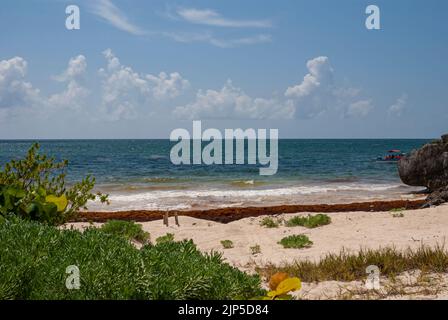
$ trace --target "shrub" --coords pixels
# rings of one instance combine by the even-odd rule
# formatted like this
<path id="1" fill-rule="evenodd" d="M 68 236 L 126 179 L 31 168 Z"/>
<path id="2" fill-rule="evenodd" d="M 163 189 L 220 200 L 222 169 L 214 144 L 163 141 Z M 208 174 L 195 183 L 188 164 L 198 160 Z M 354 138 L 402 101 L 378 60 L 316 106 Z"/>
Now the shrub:
<path id="1" fill-rule="evenodd" d="M 131 221 L 115 220 L 110 220 L 101 226 L 102 231 L 109 234 L 113 234 L 124 237 L 128 240 L 132 240 L 144 243 L 148 242 L 150 238 L 150 234 L 144 231 L 141 225 Z"/>
<path id="2" fill-rule="evenodd" d="M 286 222 L 286 226 L 290 227 L 299 226 L 303 226 L 307 228 L 315 228 L 319 226 L 331 224 L 331 219 L 328 215 L 322 214 L 316 214 L 318 215 L 299 216 L 294 217 L 290 219 Z"/>
<path id="3" fill-rule="evenodd" d="M 233 242 L 230 240 L 222 240 L 221 243 L 224 249 L 230 249 L 234 247 Z"/>
<path id="4" fill-rule="evenodd" d="M 106 233 L 96 228 L 90 228 L 83 232 L 75 230 L 63 230 L 33 222 L 13 218 L 0 223 L 0 299 L 151 299 L 246 299 L 266 293 L 260 287 L 260 279 L 258 275 L 249 275 L 223 262 L 221 255 L 217 253 L 203 254 L 196 247 L 192 241 L 172 242 L 165 242 L 155 245 L 147 244 L 139 250 L 122 237 Z M 65 283 L 67 277 L 66 268 L 71 265 L 79 266 L 81 289 L 71 290 L 66 288 Z"/>
<path id="5" fill-rule="evenodd" d="M 65 184 L 67 161 L 57 162 L 52 158 L 39 154 L 39 144 L 34 143 L 23 160 L 13 160 L 6 164 L 0 174 L 0 214 L 5 218 L 15 215 L 28 220 L 35 220 L 52 225 L 62 224 L 72 217 L 91 200 L 99 199 L 103 203 L 108 201 L 108 196 L 101 193 L 94 194 L 91 192 L 95 183 L 95 179 L 89 176 L 69 187 Z"/>
<path id="6" fill-rule="evenodd" d="M 279 244 L 283 245 L 284 248 L 305 248 L 309 247 L 314 243 L 305 235 L 301 234 L 299 235 L 293 235 L 283 238 L 279 241 Z"/>
<path id="7" fill-rule="evenodd" d="M 260 225 L 269 228 L 275 228 L 279 227 L 279 224 L 278 219 L 276 222 L 273 218 L 269 217 L 266 217 L 261 220 Z"/>
<path id="8" fill-rule="evenodd" d="M 156 243 L 159 244 L 167 242 L 173 242 L 174 240 L 174 234 L 170 233 L 167 233 L 166 235 L 158 237 L 156 240 Z"/>

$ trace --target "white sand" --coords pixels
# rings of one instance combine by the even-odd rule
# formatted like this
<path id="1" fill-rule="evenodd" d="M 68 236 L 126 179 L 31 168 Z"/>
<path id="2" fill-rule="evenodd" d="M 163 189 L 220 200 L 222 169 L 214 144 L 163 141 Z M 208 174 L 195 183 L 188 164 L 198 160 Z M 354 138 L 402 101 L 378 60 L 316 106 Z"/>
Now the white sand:
<path id="1" fill-rule="evenodd" d="M 415 248 L 423 244 L 432 246 L 438 244 L 444 244 L 448 236 L 448 205 L 443 205 L 436 208 L 418 210 L 402 211 L 404 217 L 393 217 L 391 212 L 364 212 L 328 213 L 332 220 L 331 224 L 313 229 L 309 229 L 302 227 L 290 227 L 268 228 L 260 226 L 260 221 L 265 217 L 247 218 L 225 224 L 183 216 L 179 216 L 180 228 L 174 224 L 174 217 L 169 219 L 170 227 L 164 226 L 162 220 L 141 223 L 144 230 L 150 233 L 152 241 L 167 233 L 175 234 L 175 240 L 193 239 L 200 250 L 205 251 L 213 250 L 223 252 L 224 256 L 229 263 L 241 267 L 250 262 L 264 263 L 271 262 L 276 264 L 297 259 L 307 259 L 316 260 L 326 253 L 338 253 L 343 248 L 349 251 L 356 251 L 362 248 L 376 248 L 388 246 L 394 246 L 399 249 L 410 247 Z M 281 238 L 295 234 L 306 234 L 313 243 L 312 248 L 298 249 L 285 249 L 277 243 Z M 223 249 L 220 240 L 231 240 L 235 248 Z M 253 256 L 250 247 L 259 244 L 262 253 Z M 284 214 L 275 217 L 286 219 L 299 215 L 308 215 L 305 213 L 299 214 Z M 78 228 L 88 226 L 87 222 L 70 224 Z"/>
<path id="2" fill-rule="evenodd" d="M 332 220 L 331 224 L 313 229 L 309 229 L 302 227 L 290 227 L 268 228 L 260 226 L 260 222 L 264 217 L 248 218 L 224 224 L 182 216 L 179 217 L 180 227 L 174 225 L 174 218 L 169 218 L 170 226 L 166 228 L 161 220 L 142 223 L 144 230 L 150 233 L 153 241 L 160 236 L 170 233 L 175 234 L 175 240 L 192 239 L 197 245 L 199 249 L 206 252 L 213 250 L 222 252 L 227 262 L 246 271 L 252 271 L 254 264 L 261 265 L 269 262 L 277 264 L 284 262 L 290 262 L 296 259 L 304 259 L 317 260 L 327 253 L 338 253 L 343 249 L 353 252 L 363 248 L 375 249 L 387 246 L 393 246 L 398 249 L 417 248 L 423 244 L 428 246 L 443 245 L 448 237 L 448 204 L 434 208 L 420 210 L 402 211 L 404 217 L 393 217 L 391 212 L 364 212 L 332 213 L 328 214 Z M 342 287 L 351 286 L 362 288 L 363 282 L 355 282 L 351 284 L 330 281 L 317 284 L 304 284 L 301 295 L 307 298 L 324 298 L 340 296 Z M 306 234 L 313 243 L 312 248 L 300 249 L 284 249 L 278 242 L 281 238 L 295 234 Z M 234 248 L 224 249 L 220 240 L 232 240 Z M 250 246 L 260 245 L 261 253 L 252 255 Z M 276 217 L 285 219 L 306 213 L 299 214 L 284 214 Z M 89 224 L 83 223 L 74 223 L 75 228 L 83 228 Z M 448 288 L 446 293 L 431 298 L 448 298 Z M 448 277 L 443 277 L 443 286 L 448 286 Z M 329 293 L 327 297 L 322 293 Z"/>

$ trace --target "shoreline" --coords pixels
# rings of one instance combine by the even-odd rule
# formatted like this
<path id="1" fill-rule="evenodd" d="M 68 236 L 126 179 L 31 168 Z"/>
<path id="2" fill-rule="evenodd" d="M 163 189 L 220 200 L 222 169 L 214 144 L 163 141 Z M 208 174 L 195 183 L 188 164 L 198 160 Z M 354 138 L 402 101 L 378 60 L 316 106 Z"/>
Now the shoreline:
<path id="1" fill-rule="evenodd" d="M 289 205 L 246 207 L 230 207 L 213 209 L 195 210 L 137 210 L 115 211 L 106 211 L 102 212 L 94 211 L 89 211 L 81 212 L 78 217 L 74 218 L 69 222 L 105 222 L 110 219 L 125 220 L 130 220 L 140 222 L 159 220 L 163 219 L 166 214 L 171 217 L 176 215 L 180 216 L 184 216 L 222 223 L 227 223 L 250 217 L 257 217 L 265 215 L 275 215 L 293 213 L 327 213 L 350 212 L 380 212 L 389 211 L 393 209 L 398 209 L 413 210 L 420 209 L 425 202 L 422 198 L 418 200 L 398 200 L 357 202 L 342 204 L 320 204 L 298 205 Z"/>

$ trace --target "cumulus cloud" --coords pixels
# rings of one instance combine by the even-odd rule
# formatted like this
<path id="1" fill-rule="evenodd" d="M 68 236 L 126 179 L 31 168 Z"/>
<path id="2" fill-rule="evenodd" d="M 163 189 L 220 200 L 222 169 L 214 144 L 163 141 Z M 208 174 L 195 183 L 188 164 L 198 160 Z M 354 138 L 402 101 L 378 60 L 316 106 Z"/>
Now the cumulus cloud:
<path id="1" fill-rule="evenodd" d="M 230 80 L 219 91 L 215 90 L 198 91 L 195 101 L 185 106 L 180 106 L 175 109 L 174 113 L 177 117 L 187 119 L 196 119 L 200 118 L 211 119 L 226 119 L 230 118 L 245 119 L 273 119 L 277 118 L 288 119 L 292 118 L 294 114 L 294 109 L 292 105 L 289 101 L 283 102 L 273 99 L 253 98 L 249 96 L 240 89 L 234 86 Z"/>
<path id="2" fill-rule="evenodd" d="M 222 16 L 221 14 L 214 10 L 208 9 L 182 8 L 178 8 L 176 12 L 179 17 L 190 23 L 221 27 L 246 28 L 248 27 L 253 28 L 269 28 L 273 26 L 270 20 L 242 20 L 230 19 Z"/>
<path id="3" fill-rule="evenodd" d="M 391 116 L 395 116 L 399 117 L 402 116 L 402 115 L 406 108 L 406 105 L 408 97 L 407 94 L 403 94 L 398 98 L 394 104 L 389 107 L 388 111 L 388 115 Z"/>
<path id="4" fill-rule="evenodd" d="M 299 84 L 288 88 L 285 93 L 285 96 L 292 98 L 299 98 L 307 96 L 313 93 L 320 88 L 324 88 L 325 86 L 332 85 L 333 77 L 333 70 L 329 62 L 328 57 L 320 56 L 308 61 L 307 66 L 309 73 L 304 76 L 303 81 Z"/>
<path id="5" fill-rule="evenodd" d="M 41 104 L 41 99 L 39 90 L 33 87 L 32 84 L 25 80 L 27 69 L 27 62 L 21 57 L 15 57 L 11 59 L 0 61 L 0 120 L 3 120 L 25 109 L 30 109 L 34 107 L 39 107 Z"/>
<path id="6" fill-rule="evenodd" d="M 334 71 L 327 56 L 319 56 L 308 61 L 306 65 L 308 72 L 300 83 L 287 88 L 285 92 L 285 97 L 293 100 L 296 110 L 296 117 L 313 118 L 321 115 L 331 110 L 339 111 L 343 117 L 358 117 L 367 115 L 373 108 L 371 101 L 361 97 L 361 91 L 356 88 L 336 86 Z"/>
<path id="7" fill-rule="evenodd" d="M 89 95 L 89 90 L 82 84 L 84 76 L 86 72 L 87 66 L 86 58 L 82 54 L 70 59 L 66 70 L 60 75 L 55 77 L 56 80 L 62 82 L 67 82 L 67 86 L 64 91 L 51 95 L 48 100 L 49 107 L 54 108 L 68 107 L 68 108 L 80 110 L 85 105 L 85 98 Z"/>
<path id="8" fill-rule="evenodd" d="M 153 100 L 160 100 L 171 99 L 177 97 L 189 86 L 189 82 L 176 72 L 169 74 L 162 72 L 158 75 L 144 74 L 140 74 L 136 72 L 130 67 L 122 65 L 119 60 L 110 49 L 106 49 L 103 53 L 107 61 L 107 69 L 100 69 L 100 73 L 103 77 L 102 90 L 102 104 L 104 109 L 113 121 L 120 118 L 134 118 L 138 108 L 147 105 Z"/>

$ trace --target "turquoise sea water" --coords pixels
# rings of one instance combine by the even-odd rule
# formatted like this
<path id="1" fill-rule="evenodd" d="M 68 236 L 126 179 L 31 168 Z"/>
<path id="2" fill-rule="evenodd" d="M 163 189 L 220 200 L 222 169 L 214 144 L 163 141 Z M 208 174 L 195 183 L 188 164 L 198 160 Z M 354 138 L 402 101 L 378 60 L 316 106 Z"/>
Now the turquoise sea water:
<path id="1" fill-rule="evenodd" d="M 403 185 L 398 176 L 396 164 L 379 162 L 375 159 L 391 149 L 400 149 L 404 152 L 408 152 L 423 145 L 428 140 L 279 140 L 279 163 L 277 175 L 271 176 L 259 176 L 259 165 L 173 165 L 170 160 L 170 149 L 175 144 L 167 140 L 40 140 L 42 151 L 59 159 L 68 159 L 70 163 L 68 173 L 69 181 L 75 181 L 89 173 L 97 178 L 97 188 L 111 194 L 112 203 L 110 207 L 100 207 L 96 204 L 90 204 L 91 209 L 117 210 L 122 209 L 165 209 L 178 208 L 183 209 L 208 207 L 281 204 L 288 203 L 324 203 L 345 202 L 363 199 L 379 199 L 411 197 L 410 191 L 417 190 Z M 22 158 L 32 141 L 0 141 L 0 166 L 13 158 Z"/>

